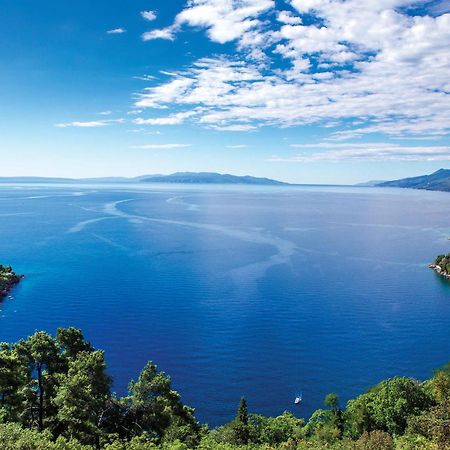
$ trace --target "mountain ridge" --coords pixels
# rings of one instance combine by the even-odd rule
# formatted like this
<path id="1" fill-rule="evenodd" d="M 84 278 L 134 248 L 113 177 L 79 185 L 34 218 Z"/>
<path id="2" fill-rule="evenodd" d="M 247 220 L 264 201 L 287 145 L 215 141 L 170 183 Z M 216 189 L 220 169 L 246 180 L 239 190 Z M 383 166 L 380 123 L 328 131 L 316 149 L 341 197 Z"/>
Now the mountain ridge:
<path id="1" fill-rule="evenodd" d="M 257 185 L 274 185 L 281 186 L 290 184 L 288 183 L 268 178 L 248 176 L 248 175 L 242 176 L 212 172 L 177 172 L 167 175 L 156 174 L 150 175 L 143 175 L 135 177 L 109 177 L 87 178 L 70 178 L 22 176 L 16 177 L 0 177 L 0 183 L 50 183 L 54 184 L 71 183 L 78 184 L 101 183 L 157 183 L 190 184 L 234 184 Z"/>
<path id="2" fill-rule="evenodd" d="M 287 183 L 267 178 L 248 176 L 250 175 L 239 176 L 228 174 L 223 174 L 212 172 L 177 172 L 170 175 L 153 175 L 146 178 L 142 178 L 139 182 L 152 183 L 159 182 L 166 183 L 189 184 L 238 184 L 261 185 L 289 185 Z"/>
<path id="3" fill-rule="evenodd" d="M 445 169 L 441 168 L 432 174 L 406 178 L 390 181 L 386 181 L 376 185 L 378 187 L 394 187 L 426 190 L 450 192 L 450 169 Z"/>

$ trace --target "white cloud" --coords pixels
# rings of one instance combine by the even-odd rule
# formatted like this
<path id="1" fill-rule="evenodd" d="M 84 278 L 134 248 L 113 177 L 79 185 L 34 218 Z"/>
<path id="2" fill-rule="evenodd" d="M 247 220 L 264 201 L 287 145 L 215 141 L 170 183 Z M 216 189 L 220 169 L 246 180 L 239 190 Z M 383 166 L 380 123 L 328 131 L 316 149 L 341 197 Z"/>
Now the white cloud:
<path id="1" fill-rule="evenodd" d="M 140 13 L 142 17 L 143 18 L 148 21 L 153 21 L 157 18 L 157 14 L 153 11 L 149 10 L 147 11 L 143 11 Z"/>
<path id="2" fill-rule="evenodd" d="M 232 149 L 239 149 L 248 148 L 248 145 L 242 144 L 239 144 L 235 145 L 228 145 L 227 148 Z"/>
<path id="3" fill-rule="evenodd" d="M 161 84 L 152 88 L 147 88 L 135 105 L 138 108 L 159 108 L 166 109 L 170 103 L 174 103 L 186 93 L 189 88 L 194 82 L 191 78 L 183 77 L 177 77 L 166 84 Z"/>
<path id="4" fill-rule="evenodd" d="M 56 127 L 63 128 L 73 127 L 82 128 L 93 128 L 102 127 L 113 124 L 124 123 L 124 119 L 109 119 L 111 120 L 88 121 L 78 121 L 63 123 L 59 123 L 55 125 Z"/>
<path id="5" fill-rule="evenodd" d="M 297 25 L 302 23 L 302 21 L 301 17 L 297 16 L 295 16 L 292 12 L 288 11 L 279 11 L 277 18 L 278 21 L 284 24 Z"/>
<path id="6" fill-rule="evenodd" d="M 416 4 L 416 0 L 381 0 L 370 2 L 355 0 L 286 0 L 296 13 L 276 9 L 273 0 L 192 0 L 177 16 L 168 33 L 172 40 L 181 26 L 188 25 L 205 29 L 211 41 L 222 43 L 236 40 L 236 55 L 200 59 L 185 70 L 170 74 L 170 78 L 142 92 L 136 104 L 137 108 L 170 108 L 174 106 L 187 111 L 196 110 L 197 114 L 184 118 L 210 128 L 248 131 L 266 125 L 281 127 L 316 124 L 328 128 L 336 140 L 381 133 L 394 137 L 409 136 L 446 136 L 450 130 L 450 13 L 437 16 L 408 16 L 407 7 Z M 339 131 L 333 132 L 332 127 L 340 127 Z"/>
<path id="7" fill-rule="evenodd" d="M 304 149 L 303 153 L 289 157 L 284 157 L 274 156 L 268 161 L 279 162 L 294 162 L 298 163 L 321 162 L 360 161 L 365 161 L 369 160 L 378 161 L 450 161 L 450 146 L 404 146 L 396 144 L 384 143 L 365 143 L 335 144 L 326 142 L 317 144 L 293 144 L 291 147 Z M 320 149 L 323 151 L 315 152 L 316 149 Z"/>
<path id="8" fill-rule="evenodd" d="M 142 40 L 145 41 L 150 41 L 159 39 L 172 41 L 175 40 L 176 30 L 174 27 L 170 26 L 162 29 L 157 29 L 143 33 L 142 36 Z"/>
<path id="9" fill-rule="evenodd" d="M 151 31 L 144 33 L 142 37 L 144 41 L 159 39 L 174 40 L 177 32 L 185 25 L 201 28 L 205 28 L 210 39 L 219 43 L 224 43 L 242 39 L 244 38 L 246 34 L 262 28 L 264 22 L 260 20 L 260 16 L 273 9 L 275 4 L 274 0 L 189 0 L 187 5 L 176 17 L 172 25 L 166 28 Z"/>
<path id="10" fill-rule="evenodd" d="M 106 33 L 109 34 L 121 34 L 126 33 L 126 29 L 122 28 L 115 28 L 117 29 L 112 29 L 107 31 Z"/>
<path id="11" fill-rule="evenodd" d="M 178 27 L 185 24 L 195 27 L 199 27 L 206 28 L 210 39 L 216 42 L 225 43 L 241 38 L 246 32 L 259 27 L 261 23 L 258 17 L 262 14 L 270 10 L 274 7 L 274 0 L 191 0 L 186 8 L 180 13 L 176 17 L 175 23 Z"/>
<path id="12" fill-rule="evenodd" d="M 142 145 L 132 146 L 129 148 L 138 149 L 159 150 L 167 150 L 174 149 L 191 147 L 193 145 L 191 144 L 146 144 Z"/>
<path id="13" fill-rule="evenodd" d="M 181 124 L 187 119 L 197 113 L 194 111 L 188 111 L 186 112 L 178 113 L 170 115 L 165 117 L 151 118 L 147 119 L 139 118 L 135 119 L 134 122 L 139 125 L 176 125 Z"/>

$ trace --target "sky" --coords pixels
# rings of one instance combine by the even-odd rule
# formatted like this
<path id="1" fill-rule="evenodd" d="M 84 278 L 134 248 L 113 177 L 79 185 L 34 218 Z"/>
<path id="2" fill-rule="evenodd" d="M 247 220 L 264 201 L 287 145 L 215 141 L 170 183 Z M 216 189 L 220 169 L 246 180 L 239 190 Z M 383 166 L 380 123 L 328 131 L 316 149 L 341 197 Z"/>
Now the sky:
<path id="1" fill-rule="evenodd" d="M 350 184 L 370 180 L 387 180 L 433 172 L 441 167 L 450 168 L 450 0 L 106 0 L 0 0 L 0 176 L 49 176 L 72 177 L 125 176 L 183 171 L 209 171 L 270 177 L 294 183 Z"/>

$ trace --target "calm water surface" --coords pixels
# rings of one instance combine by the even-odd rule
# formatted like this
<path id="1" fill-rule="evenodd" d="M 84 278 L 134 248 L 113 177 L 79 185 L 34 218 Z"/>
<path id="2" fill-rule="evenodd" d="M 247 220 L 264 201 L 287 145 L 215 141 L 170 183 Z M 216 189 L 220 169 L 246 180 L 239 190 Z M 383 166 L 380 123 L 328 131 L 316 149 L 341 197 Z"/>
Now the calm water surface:
<path id="1" fill-rule="evenodd" d="M 344 401 L 383 379 L 397 374 L 426 378 L 432 370 L 450 361 L 450 283 L 438 278 L 426 265 L 438 254 L 450 251 L 450 193 L 362 188 L 129 186 L 66 186 L 0 185 L 0 262 L 12 264 L 18 272 L 28 275 L 9 299 L 0 304 L 0 340 L 11 342 L 43 328 L 53 333 L 58 326 L 78 326 L 98 348 L 105 350 L 116 393 L 125 394 L 128 381 L 136 376 L 149 358 L 173 377 L 174 387 L 180 391 L 185 402 L 195 407 L 199 419 L 215 425 L 232 418 L 241 395 L 247 396 L 251 410 L 272 416 L 289 409 L 304 417 L 320 406 L 325 395 L 334 390 Z M 292 399 L 303 390 L 304 404 L 295 410 Z"/>

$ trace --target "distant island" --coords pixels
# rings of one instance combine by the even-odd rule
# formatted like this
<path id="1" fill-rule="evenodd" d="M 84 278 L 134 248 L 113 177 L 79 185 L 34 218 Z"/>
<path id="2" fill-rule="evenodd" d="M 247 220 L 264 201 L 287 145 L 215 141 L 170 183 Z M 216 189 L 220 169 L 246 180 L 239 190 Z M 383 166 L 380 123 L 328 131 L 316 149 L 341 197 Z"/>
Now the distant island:
<path id="1" fill-rule="evenodd" d="M 240 176 L 228 174 L 223 174 L 211 172 L 179 172 L 168 175 L 163 175 L 159 174 L 153 175 L 145 175 L 131 178 L 121 177 L 85 178 L 78 179 L 68 178 L 34 177 L 0 177 L 0 183 L 59 183 L 90 184 L 103 183 L 107 184 L 118 183 L 163 183 L 186 184 L 216 184 L 267 185 L 278 186 L 289 185 L 289 183 L 279 181 L 267 178 L 248 176 Z"/>
<path id="2" fill-rule="evenodd" d="M 437 191 L 450 191 L 450 169 L 441 169 L 429 175 L 420 176 L 390 181 L 385 181 L 375 185 L 379 187 L 393 187 L 419 189 Z"/>
<path id="3" fill-rule="evenodd" d="M 429 267 L 435 271 L 437 273 L 445 278 L 450 279 L 450 254 L 446 254 L 448 255 L 439 255 L 435 260 Z"/>
<path id="4" fill-rule="evenodd" d="M 180 172 L 169 175 L 155 175 L 140 179 L 140 182 L 153 183 L 170 183 L 193 184 L 235 184 L 258 185 L 289 185 L 287 183 L 267 178 L 263 178 L 248 176 L 238 176 L 234 175 L 205 172 Z"/>
<path id="5" fill-rule="evenodd" d="M 0 299 L 6 297 L 10 291 L 14 286 L 18 284 L 23 277 L 23 275 L 17 275 L 13 270 L 11 266 L 6 266 L 0 265 Z"/>

